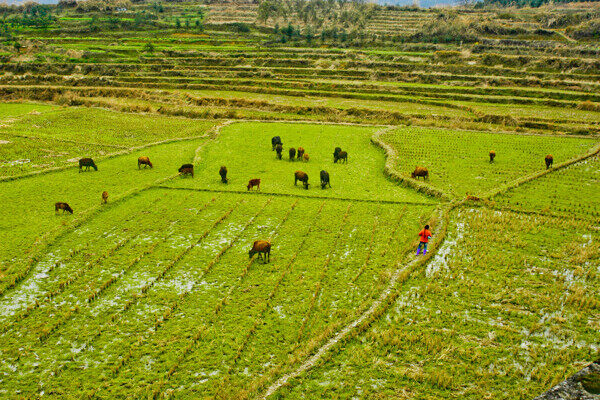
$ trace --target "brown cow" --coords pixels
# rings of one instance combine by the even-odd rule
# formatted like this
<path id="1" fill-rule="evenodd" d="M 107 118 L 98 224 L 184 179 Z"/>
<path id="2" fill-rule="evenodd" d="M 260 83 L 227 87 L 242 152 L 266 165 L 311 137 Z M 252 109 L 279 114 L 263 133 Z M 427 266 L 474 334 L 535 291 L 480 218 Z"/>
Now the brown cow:
<path id="1" fill-rule="evenodd" d="M 306 152 L 303 156 L 303 160 L 304 162 L 308 162 L 310 159 L 309 155 Z"/>
<path id="2" fill-rule="evenodd" d="M 102 200 L 103 204 L 106 204 L 108 200 L 108 193 L 107 191 L 103 191 L 102 196 Z"/>
<path id="3" fill-rule="evenodd" d="M 187 175 L 191 175 L 193 179 L 194 173 L 194 168 L 193 164 L 183 164 L 178 170 L 179 172 L 182 176 Z"/>
<path id="4" fill-rule="evenodd" d="M 424 167 L 421 167 L 417 166 L 414 171 L 411 175 L 412 178 L 415 179 L 413 178 L 423 177 L 424 179 L 428 179 L 429 175 L 428 169 Z"/>
<path id="5" fill-rule="evenodd" d="M 257 188 L 257 190 L 260 190 L 260 186 L 261 180 L 259 179 L 251 179 L 248 184 L 247 187 L 248 190 L 251 190 L 255 185 Z"/>
<path id="6" fill-rule="evenodd" d="M 551 154 L 547 154 L 545 158 L 546 169 L 548 169 L 552 167 L 553 163 L 553 156 Z"/>
<path id="7" fill-rule="evenodd" d="M 280 161 L 282 158 L 282 152 L 283 148 L 282 144 L 278 144 L 275 146 L 275 150 L 277 154 L 277 157 Z"/>
<path id="8" fill-rule="evenodd" d="M 227 170 L 226 166 L 221 166 L 221 167 L 219 171 L 219 175 L 220 173 L 222 183 L 228 183 L 227 174 L 228 171 Z"/>
<path id="9" fill-rule="evenodd" d="M 73 214 L 73 209 L 65 202 L 59 202 L 55 203 L 55 212 L 58 212 L 59 210 L 63 210 L 63 214 L 66 211 L 72 214 Z"/>
<path id="10" fill-rule="evenodd" d="M 337 163 L 337 161 L 341 160 L 346 163 L 347 163 L 348 155 L 346 151 L 341 151 L 337 153 L 337 155 L 336 157 L 334 153 L 334 163 Z"/>
<path id="11" fill-rule="evenodd" d="M 303 183 L 305 189 L 308 189 L 309 187 L 308 179 L 309 179 L 308 175 L 305 172 L 301 171 L 295 171 L 294 176 L 294 180 L 295 180 L 294 184 L 297 185 L 297 182 L 300 181 Z"/>
<path id="12" fill-rule="evenodd" d="M 494 159 L 496 155 L 495 151 L 490 151 L 489 154 L 489 162 L 492 163 L 494 162 Z"/>
<path id="13" fill-rule="evenodd" d="M 258 254 L 258 258 L 263 260 L 264 262 L 268 263 L 270 259 L 271 244 L 270 241 L 258 240 L 253 243 L 253 247 L 249 252 L 249 256 L 250 260 L 255 254 Z M 264 254 L 264 259 L 263 257 Z"/>
<path id="14" fill-rule="evenodd" d="M 303 158 L 304 152 L 305 154 L 305 149 L 301 147 L 298 147 L 297 152 L 297 159 L 302 160 Z"/>
<path id="15" fill-rule="evenodd" d="M 138 158 L 138 169 L 140 169 L 140 165 L 144 165 L 145 169 L 148 165 L 149 166 L 153 169 L 153 165 L 148 156 L 142 156 Z"/>
<path id="16" fill-rule="evenodd" d="M 96 170 L 97 172 L 98 168 L 94 162 L 91 158 L 83 158 L 79 160 L 79 172 L 82 172 L 83 169 L 81 168 L 86 167 L 86 171 L 89 171 L 90 167 L 94 168 L 95 172 Z"/>

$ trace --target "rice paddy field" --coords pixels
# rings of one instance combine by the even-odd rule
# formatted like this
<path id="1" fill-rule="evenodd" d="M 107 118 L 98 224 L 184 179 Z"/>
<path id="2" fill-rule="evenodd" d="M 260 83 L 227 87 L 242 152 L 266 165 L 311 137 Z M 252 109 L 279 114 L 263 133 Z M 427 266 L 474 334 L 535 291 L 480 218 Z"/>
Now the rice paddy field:
<path id="1" fill-rule="evenodd" d="M 267 9 L 268 2 L 144 2 L 99 8 L 91 1 L 68 6 L 0 6 L 0 299 L 0 399 L 319 399 L 533 399 L 600 358 L 600 49 L 597 38 L 584 32 L 600 11 L 588 3 L 515 9 L 477 8 L 421 9 L 338 2 L 325 11 L 321 2 L 304 2 L 306 9 Z M 248 253 L 258 238 L 271 241 L 271 259 L 267 263 Z M 433 234 L 427 255 L 415 255 L 419 231 L 428 223 Z M 309 161 L 289 159 L 290 148 L 304 147 Z M 78 160 L 93 157 L 98 170 L 79 171 Z M 310 187 L 293 183 L 296 170 L 308 173 Z M 333 162 L 336 146 L 348 152 L 348 163 Z M 270 142 L 280 135 L 284 150 L 279 160 Z M 329 172 L 331 187 L 320 188 L 320 171 Z M 74 213 L 55 211 L 55 202 L 68 202 Z M 428 179 L 411 176 L 416 167 L 428 168 Z M 580 395 L 595 396 L 594 388 L 577 384 Z M 182 164 L 193 164 L 194 176 L 179 174 Z M 153 167 L 137 166 L 140 156 L 149 156 Z M 261 179 L 260 190 L 247 188 L 249 179 Z M 220 166 L 228 167 L 227 184 L 219 177 Z M 554 165 L 547 169 L 543 159 L 551 153 Z"/>

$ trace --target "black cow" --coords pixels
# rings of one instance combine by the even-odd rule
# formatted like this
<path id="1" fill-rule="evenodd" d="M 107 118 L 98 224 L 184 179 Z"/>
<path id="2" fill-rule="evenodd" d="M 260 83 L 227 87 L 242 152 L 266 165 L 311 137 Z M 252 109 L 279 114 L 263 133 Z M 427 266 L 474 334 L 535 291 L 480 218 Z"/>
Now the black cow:
<path id="1" fill-rule="evenodd" d="M 272 146 L 272 150 L 275 150 L 277 144 L 282 145 L 282 142 L 280 137 L 278 136 L 273 136 L 271 140 Z"/>
<path id="2" fill-rule="evenodd" d="M 322 189 L 325 189 L 327 186 L 328 184 L 331 189 L 330 181 L 330 177 L 328 172 L 324 170 L 322 170 L 320 171 L 320 175 L 321 185 Z"/>

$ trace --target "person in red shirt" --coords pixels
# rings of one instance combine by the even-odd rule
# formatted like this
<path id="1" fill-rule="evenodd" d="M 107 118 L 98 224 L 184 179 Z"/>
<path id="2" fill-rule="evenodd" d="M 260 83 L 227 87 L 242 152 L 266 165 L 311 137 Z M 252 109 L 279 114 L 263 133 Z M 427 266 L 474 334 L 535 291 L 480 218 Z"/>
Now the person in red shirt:
<path id="1" fill-rule="evenodd" d="M 419 232 L 420 242 L 417 249 L 417 253 L 415 254 L 419 255 L 421 248 L 423 248 L 423 255 L 427 254 L 427 249 L 428 241 L 431 237 L 432 235 L 430 231 L 429 230 L 429 225 L 425 225 L 424 229 L 423 230 Z"/>

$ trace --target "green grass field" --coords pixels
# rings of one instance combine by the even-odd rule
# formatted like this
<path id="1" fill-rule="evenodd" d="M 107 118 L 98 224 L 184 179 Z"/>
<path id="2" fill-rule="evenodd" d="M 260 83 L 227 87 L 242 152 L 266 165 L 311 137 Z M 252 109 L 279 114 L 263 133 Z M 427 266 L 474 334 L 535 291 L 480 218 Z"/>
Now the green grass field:
<path id="1" fill-rule="evenodd" d="M 384 6 L 369 2 L 118 2 L 0 6 L 0 354 L 0 399 L 11 399 L 532 399 L 599 358 L 600 302 L 600 207 L 599 174 L 600 124 L 598 7 L 591 3 L 561 3 L 505 8 L 492 1 L 437 8 Z M 247 256 L 254 240 L 271 240 L 271 262 Z M 428 223 L 433 234 L 427 255 L 415 255 L 419 231 Z M 93 157 L 99 170 L 79 173 L 78 159 Z M 288 148 L 305 148 L 309 162 L 288 159 Z M 270 147 L 273 135 L 283 138 L 282 161 Z M 294 185 L 294 171 L 307 172 L 310 186 Z M 428 168 L 429 180 L 410 178 L 416 165 Z M 333 163 L 336 146 L 348 152 L 348 163 Z M 75 213 L 54 212 L 55 202 L 68 202 Z M 192 162 L 195 176 L 180 176 L 178 167 Z M 330 174 L 331 188 L 320 189 L 321 170 Z M 149 156 L 154 168 L 137 168 L 139 156 Z M 260 190 L 246 190 L 249 179 L 261 179 Z M 220 166 L 227 166 L 229 183 L 221 183 Z M 553 154 L 554 166 L 546 171 L 544 156 Z"/>

